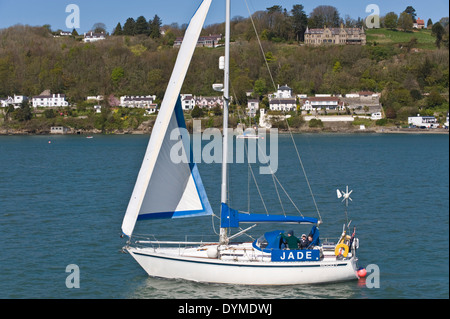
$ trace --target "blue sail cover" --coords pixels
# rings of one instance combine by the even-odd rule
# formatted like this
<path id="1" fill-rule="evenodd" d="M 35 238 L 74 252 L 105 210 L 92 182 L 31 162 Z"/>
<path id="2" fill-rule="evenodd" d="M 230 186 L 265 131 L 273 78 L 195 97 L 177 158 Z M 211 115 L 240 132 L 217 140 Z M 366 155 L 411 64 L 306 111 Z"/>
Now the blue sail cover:
<path id="1" fill-rule="evenodd" d="M 318 227 L 314 225 L 311 230 L 309 234 L 313 236 L 313 239 L 311 243 L 310 242 L 310 246 L 316 246 L 320 244 L 320 238 L 319 240 L 320 235 L 320 232 Z"/>
<path id="2" fill-rule="evenodd" d="M 262 250 L 267 251 L 271 251 L 275 249 L 280 249 L 281 247 L 281 240 L 282 242 L 281 234 L 285 232 L 284 231 L 276 230 L 277 231 L 266 232 L 264 235 L 265 238 L 267 242 L 267 246 Z"/>
<path id="3" fill-rule="evenodd" d="M 302 224 L 318 224 L 318 219 L 309 217 L 293 216 L 276 215 L 256 214 L 246 214 L 240 213 L 236 210 L 229 208 L 227 204 L 222 203 L 221 210 L 221 228 L 238 228 L 240 223 L 279 223 Z"/>

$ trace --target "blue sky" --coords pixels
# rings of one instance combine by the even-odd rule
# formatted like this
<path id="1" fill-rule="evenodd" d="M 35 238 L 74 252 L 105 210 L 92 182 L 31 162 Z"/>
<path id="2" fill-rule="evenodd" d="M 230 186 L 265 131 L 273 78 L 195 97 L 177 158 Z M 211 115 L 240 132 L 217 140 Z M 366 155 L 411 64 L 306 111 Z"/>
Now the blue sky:
<path id="1" fill-rule="evenodd" d="M 41 1 L 31 0 L 0 0 L 0 28 L 5 28 L 17 24 L 39 25 L 50 24 L 53 30 L 61 29 L 67 31 L 66 18 L 71 13 L 66 13 L 66 5 L 75 4 L 80 8 L 80 24 L 79 33 L 89 31 L 96 22 L 103 22 L 107 27 L 107 31 L 111 32 L 118 22 L 124 23 L 128 17 L 136 18 L 141 15 L 149 19 L 156 14 L 161 18 L 164 24 L 170 24 L 174 22 L 181 24 L 188 22 L 202 0 L 108 0 L 45 0 Z M 370 14 L 365 12 L 368 4 L 378 4 L 381 16 L 391 11 L 398 13 L 402 12 L 408 5 L 412 5 L 416 10 L 418 17 L 424 18 L 426 23 L 429 17 L 435 22 L 449 14 L 449 0 L 315 0 L 247 0 L 252 13 L 259 10 L 263 10 L 274 5 L 281 5 L 290 10 L 294 4 L 303 4 L 308 15 L 318 5 L 333 5 L 339 10 L 341 17 L 348 15 L 354 18 L 360 17 L 364 18 Z M 224 21 L 225 0 L 213 0 L 213 4 L 206 25 Z M 232 0 L 232 16 L 248 17 L 248 12 L 244 0 Z"/>

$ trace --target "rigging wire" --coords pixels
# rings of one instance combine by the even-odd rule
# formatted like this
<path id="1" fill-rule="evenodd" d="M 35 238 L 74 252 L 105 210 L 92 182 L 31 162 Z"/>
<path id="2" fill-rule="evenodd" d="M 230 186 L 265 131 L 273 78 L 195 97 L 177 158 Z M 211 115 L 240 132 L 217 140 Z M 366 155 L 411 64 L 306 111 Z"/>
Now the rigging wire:
<path id="1" fill-rule="evenodd" d="M 258 184 L 251 165 L 249 161 L 247 161 L 248 166 L 249 170 L 249 175 L 250 173 L 252 177 L 256 187 L 262 203 L 264 207 L 266 214 L 269 215 L 269 213 L 263 197 Z M 244 144 L 245 154 L 248 159 L 248 147 L 244 140 Z M 231 88 L 233 92 L 233 95 L 236 101 L 238 101 L 237 98 L 233 85 L 230 83 Z M 241 115 L 239 109 L 238 111 L 238 116 L 240 121 L 242 120 Z M 248 201 L 250 198 L 250 192 L 248 195 Z M 250 207 L 250 203 L 248 203 L 248 207 Z M 250 212 L 250 209 L 247 211 Z M 247 182 L 250 183 L 250 181 Z"/>
<path id="2" fill-rule="evenodd" d="M 316 201 L 313 192 L 308 178 L 300 155 L 296 144 L 289 124 L 285 116 L 285 121 L 287 125 L 290 136 L 294 145 L 295 150 L 299 161 L 309 189 L 312 199 L 320 220 L 322 223 L 322 218 Z M 274 88 L 276 91 L 276 85 L 265 54 L 264 49 L 254 22 L 254 20 L 249 8 L 247 0 L 244 0 L 255 32 L 258 42 L 260 48 L 267 68 Z M 285 113 L 284 109 L 283 111 L 284 115 Z"/>
<path id="3" fill-rule="evenodd" d="M 300 210 L 294 202 L 283 186 L 273 170 L 269 167 L 274 185 L 284 216 L 287 216 L 278 190 L 277 183 L 278 183 L 285 194 L 294 207 L 301 216 L 304 217 Z M 264 201 L 263 197 L 259 188 L 259 185 L 254 174 L 251 164 L 248 161 L 249 172 L 252 176 L 256 187 L 258 191 L 260 198 L 265 209 L 267 216 L 269 213 Z M 266 156 L 257 143 L 258 147 L 258 152 L 259 150 L 258 157 L 260 153 L 261 154 L 265 162 L 269 162 Z M 233 92 L 233 96 L 237 102 L 237 96 L 233 87 L 232 82 L 230 85 Z M 248 147 L 246 143 L 244 143 L 245 152 L 248 159 Z M 242 121 L 241 113 L 238 108 L 238 116 L 240 121 Z M 247 204 L 250 206 L 250 203 Z M 247 211 L 250 212 L 250 209 Z"/>

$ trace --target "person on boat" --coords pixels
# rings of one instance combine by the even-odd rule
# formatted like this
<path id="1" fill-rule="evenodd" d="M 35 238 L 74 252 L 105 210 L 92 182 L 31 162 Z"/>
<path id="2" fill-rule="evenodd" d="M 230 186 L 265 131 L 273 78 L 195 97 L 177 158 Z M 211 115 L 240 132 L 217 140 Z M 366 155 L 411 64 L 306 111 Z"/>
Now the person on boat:
<path id="1" fill-rule="evenodd" d="M 293 250 L 294 250 L 298 249 L 298 245 L 300 242 L 300 241 L 296 236 L 295 238 L 293 230 L 291 230 L 287 233 L 287 237 L 285 234 L 281 233 L 280 234 L 283 239 L 287 242 L 288 249 Z"/>
<path id="2" fill-rule="evenodd" d="M 307 248 L 310 244 L 310 243 L 307 239 L 306 234 L 302 234 L 299 245 L 299 249 L 307 249 Z"/>
<path id="3" fill-rule="evenodd" d="M 309 234 L 308 236 L 307 243 L 307 249 L 312 249 L 314 248 L 313 241 L 313 235 Z"/>

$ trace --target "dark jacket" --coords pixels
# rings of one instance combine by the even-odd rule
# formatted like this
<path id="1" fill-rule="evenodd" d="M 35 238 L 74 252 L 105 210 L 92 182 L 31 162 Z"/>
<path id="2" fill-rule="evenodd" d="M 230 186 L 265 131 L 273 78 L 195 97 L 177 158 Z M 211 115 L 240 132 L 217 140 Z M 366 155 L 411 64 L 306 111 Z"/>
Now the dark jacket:
<path id="1" fill-rule="evenodd" d="M 299 248 L 302 249 L 307 249 L 310 244 L 310 242 L 306 239 L 302 239 L 300 240 L 300 244 Z"/>
<path id="2" fill-rule="evenodd" d="M 293 236 L 294 235 L 289 236 L 282 234 L 281 235 L 281 236 L 287 243 L 289 249 L 298 249 L 298 243 L 300 243 L 300 241 L 297 237 Z"/>

